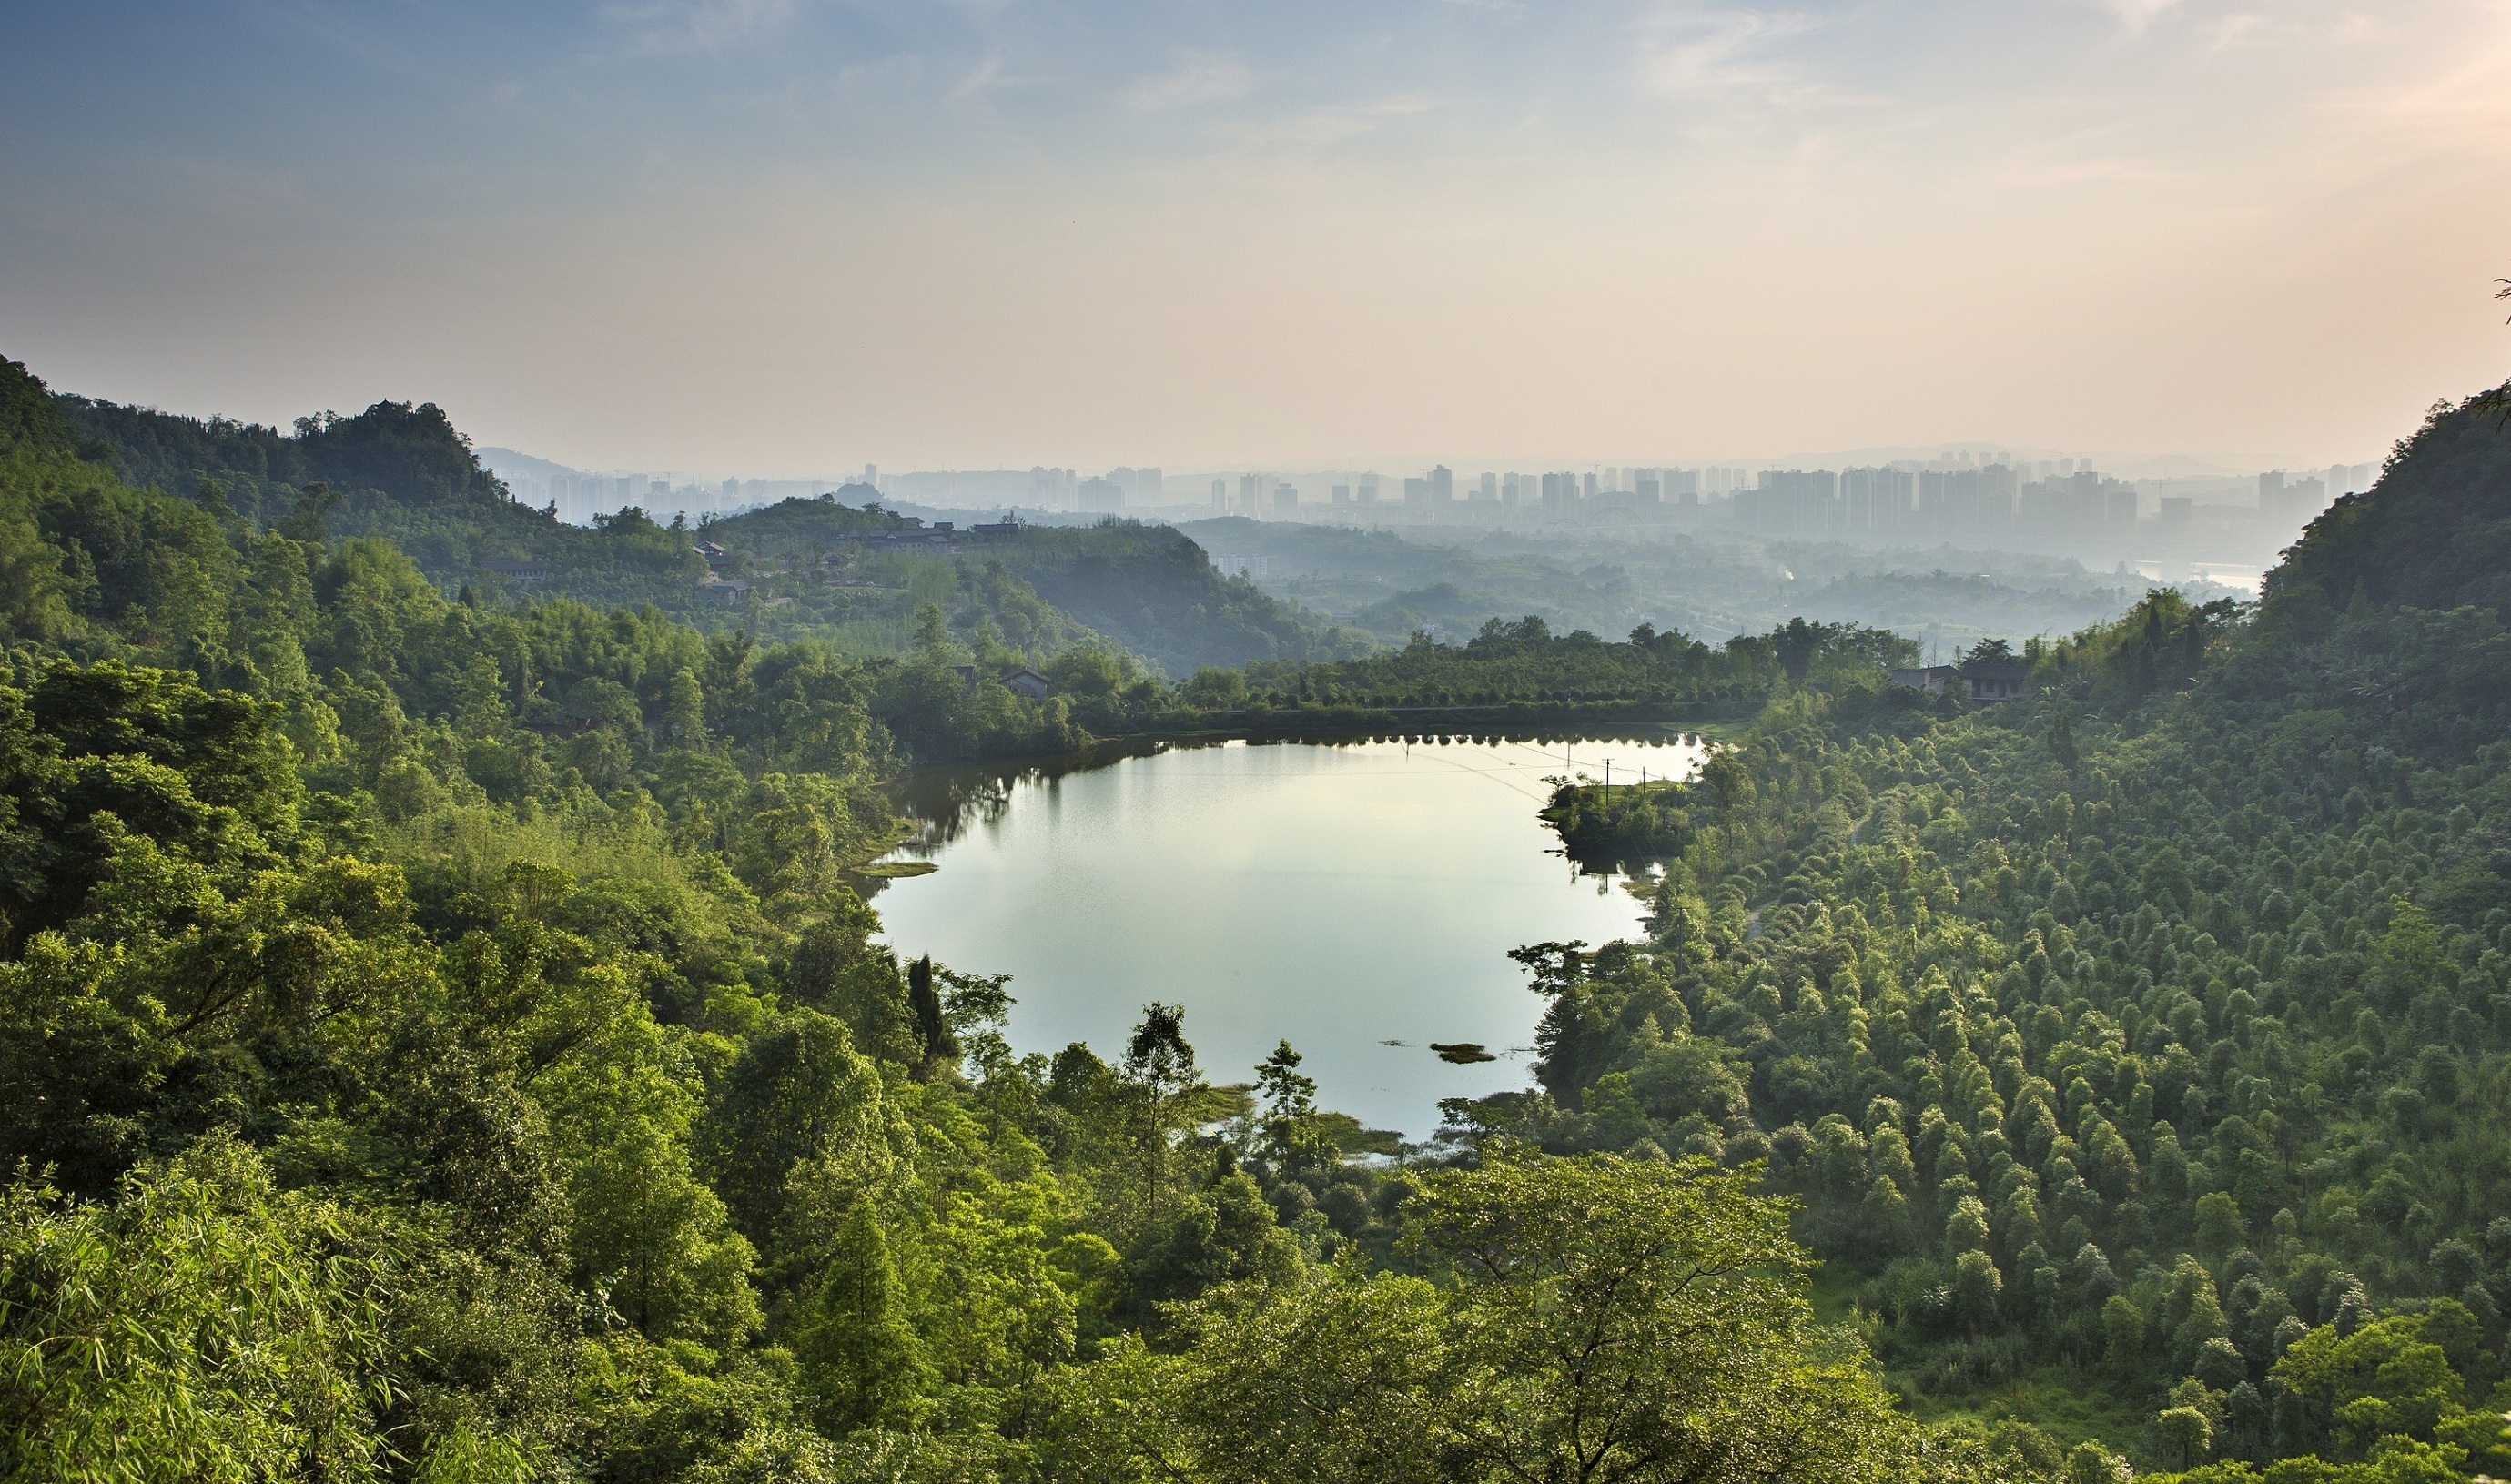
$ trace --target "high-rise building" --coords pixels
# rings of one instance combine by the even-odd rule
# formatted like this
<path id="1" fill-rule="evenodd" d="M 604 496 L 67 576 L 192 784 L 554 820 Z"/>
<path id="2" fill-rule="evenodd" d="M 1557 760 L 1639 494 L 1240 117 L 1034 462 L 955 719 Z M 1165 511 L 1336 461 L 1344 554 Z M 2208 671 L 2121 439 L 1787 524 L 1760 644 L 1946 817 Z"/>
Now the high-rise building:
<path id="1" fill-rule="evenodd" d="M 1739 525 L 1760 534 L 1804 536 L 1825 533 L 1838 524 L 1835 509 L 1838 501 L 1839 476 L 1833 471 L 1763 471 L 1755 488 L 1736 492 L 1735 513 Z"/>
<path id="2" fill-rule="evenodd" d="M 1347 483 L 1338 483 L 1332 486 L 1332 503 L 1338 507 L 1350 505 L 1352 497 L 1352 486 Z"/>
<path id="3" fill-rule="evenodd" d="M 2257 476 L 2258 506 L 2263 512 L 2272 514 L 2282 514 L 2286 478 L 2283 471 L 2260 473 Z"/>
<path id="4" fill-rule="evenodd" d="M 1125 503 L 1125 489 L 1112 478 L 1101 476 L 1080 481 L 1078 488 L 1079 506 L 1084 513 L 1113 513 L 1123 510 Z"/>
<path id="5" fill-rule="evenodd" d="M 1486 502 L 1496 503 L 1499 498 L 1499 476 L 1495 473 L 1486 472 L 1479 476 L 1478 484 L 1479 498 Z"/>
<path id="6" fill-rule="evenodd" d="M 1908 523 L 1913 510 L 1914 475 L 1887 467 L 1843 470 L 1839 476 L 1840 513 L 1845 529 L 1856 534 L 1896 531 Z"/>
<path id="7" fill-rule="evenodd" d="M 1228 491 L 1226 478 L 1217 477 L 1211 481 L 1211 495 L 1213 508 L 1216 512 L 1225 514 L 1228 509 Z"/>
<path id="8" fill-rule="evenodd" d="M 1430 503 L 1434 506 L 1443 507 L 1449 505 L 1453 497 L 1453 475 L 1446 466 L 1440 465 L 1434 467 L 1427 476 L 1426 483 Z"/>
<path id="9" fill-rule="evenodd" d="M 1276 515 L 1287 516 L 1294 514 L 1299 502 L 1299 492 L 1295 485 L 1286 480 L 1276 484 L 1273 493 L 1273 505 Z"/>
<path id="10" fill-rule="evenodd" d="M 1119 467 L 1104 476 L 1119 486 L 1134 504 L 1154 505 L 1160 503 L 1164 492 L 1162 471 L 1155 469 L 1138 469 Z"/>

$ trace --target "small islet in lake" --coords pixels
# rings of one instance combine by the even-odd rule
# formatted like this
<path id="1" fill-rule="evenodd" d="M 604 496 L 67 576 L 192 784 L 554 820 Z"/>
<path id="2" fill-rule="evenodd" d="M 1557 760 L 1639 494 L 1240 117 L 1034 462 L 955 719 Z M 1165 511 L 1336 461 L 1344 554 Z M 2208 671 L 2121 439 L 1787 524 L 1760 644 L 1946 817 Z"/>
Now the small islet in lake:
<path id="1" fill-rule="evenodd" d="M 1215 1083 L 1240 1082 L 1285 1037 L 1303 1054 L 1323 1105 L 1419 1140 L 1439 1126 L 1438 1101 L 1526 1086 L 1540 1003 L 1506 950 L 1532 942 L 1636 936 L 1644 909 L 1619 876 L 1581 874 L 1537 814 L 1552 791 L 1545 779 L 1576 774 L 1624 781 L 1690 777 L 1706 754 L 1698 742 L 1671 738 L 1642 740 L 1173 743 L 1115 759 L 1077 759 L 1021 772 L 939 769 L 911 779 L 903 795 L 926 835 L 901 855 L 940 869 L 886 882 L 875 899 L 892 947 L 968 971 L 1013 974 L 1010 1038 L 1018 1050 L 1051 1052 L 1078 1039 L 1112 1062 L 1147 1002 L 1180 1003 L 1203 1074 Z M 1488 1046 L 1492 1060 L 1443 1059 L 1431 1043 Z"/>

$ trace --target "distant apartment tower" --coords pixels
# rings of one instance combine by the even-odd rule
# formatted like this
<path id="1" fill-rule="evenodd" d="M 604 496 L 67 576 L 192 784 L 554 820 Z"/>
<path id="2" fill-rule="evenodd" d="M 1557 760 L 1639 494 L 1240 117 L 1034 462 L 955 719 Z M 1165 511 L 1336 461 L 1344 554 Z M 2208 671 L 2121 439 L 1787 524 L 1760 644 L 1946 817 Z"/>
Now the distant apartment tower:
<path id="1" fill-rule="evenodd" d="M 1754 489 L 1737 491 L 1734 510 L 1739 526 L 1758 534 L 1804 536 L 1828 532 L 1835 523 L 1834 508 L 1838 498 L 1839 475 L 1831 471 L 1764 471 Z"/>
<path id="2" fill-rule="evenodd" d="M 1295 514 L 1300 498 L 1297 486 L 1288 481 L 1277 482 L 1273 492 L 1273 508 L 1276 515 L 1286 517 Z"/>
<path id="3" fill-rule="evenodd" d="M 1211 482 L 1210 488 L 1212 505 L 1215 512 L 1225 514 L 1228 509 L 1228 486 L 1225 478 L 1216 477 Z"/>
<path id="4" fill-rule="evenodd" d="M 1352 486 L 1347 483 L 1338 483 L 1332 486 L 1331 498 L 1333 505 L 1337 507 L 1349 506 L 1352 499 Z"/>
<path id="5" fill-rule="evenodd" d="M 2019 524 L 2029 534 L 2049 538 L 2088 538 L 2123 536 L 2132 533 L 2137 518 L 2138 501 L 2134 487 L 2093 472 L 2090 459 L 2078 461 L 2076 472 L 2036 480 L 2022 489 L 2018 509 Z"/>
<path id="6" fill-rule="evenodd" d="M 2368 488 L 2372 481 L 2373 466 L 2330 466 L 2324 476 L 2318 474 L 2291 479 L 2281 471 L 2259 476 L 2260 512 L 2272 521 L 2292 528 L 2307 524 L 2318 516 L 2337 498 Z"/>
<path id="7" fill-rule="evenodd" d="M 1163 472 L 1158 469 L 1138 469 L 1119 467 L 1105 476 L 1125 493 L 1131 503 L 1141 505 L 1155 505 L 1161 503 L 1163 492 Z"/>
<path id="8" fill-rule="evenodd" d="M 1071 470 L 1034 466 L 1030 472 L 1030 502 L 1041 508 L 1058 508 L 1068 504 L 1076 487 L 1075 474 Z"/>
<path id="9" fill-rule="evenodd" d="M 1912 473 L 1885 467 L 1844 469 L 1839 476 L 1840 516 L 1844 530 L 1854 533 L 1878 533 L 1899 531 L 1909 524 L 1914 513 L 1915 476 Z"/>
<path id="10" fill-rule="evenodd" d="M 1101 476 L 1082 480 L 1078 487 L 1080 509 L 1085 513 L 1110 514 L 1121 511 L 1125 505 L 1125 488 L 1112 478 Z"/>
<path id="11" fill-rule="evenodd" d="M 2000 531 L 2014 518 L 2018 487 L 2011 466 L 1964 467 L 1956 466 L 1916 472 L 1918 523 L 1936 534 L 1959 536 Z"/>

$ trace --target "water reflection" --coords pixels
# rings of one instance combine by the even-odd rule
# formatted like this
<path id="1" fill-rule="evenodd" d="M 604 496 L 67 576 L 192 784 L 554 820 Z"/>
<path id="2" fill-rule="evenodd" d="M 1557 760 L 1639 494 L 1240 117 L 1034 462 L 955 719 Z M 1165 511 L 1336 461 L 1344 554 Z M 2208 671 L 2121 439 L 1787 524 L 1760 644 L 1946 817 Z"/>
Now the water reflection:
<path id="1" fill-rule="evenodd" d="M 1181 1003 L 1208 1077 L 1237 1082 L 1284 1037 L 1304 1052 L 1330 1105 L 1420 1138 L 1437 1128 L 1436 1101 L 1524 1086 L 1539 1005 L 1505 950 L 1540 940 L 1605 940 L 1639 932 L 1644 907 L 1617 875 L 1581 874 L 1537 817 L 1559 776 L 1602 776 L 1609 758 L 1614 780 L 1689 776 L 1704 753 L 1696 738 L 1634 729 L 1617 733 L 1506 738 L 1421 734 L 1328 742 L 1172 742 L 1114 747 L 1016 768 L 927 770 L 902 786 L 902 803 L 924 826 L 908 854 L 939 865 L 932 874 L 888 882 L 877 902 L 892 945 L 968 970 L 1014 974 L 1012 1038 L 1023 1051 L 1049 1051 L 1080 1039 L 1111 1056 L 1147 1000 Z M 1442 1061 L 1430 1044 L 1487 1047 L 1493 1061 Z"/>
<path id="2" fill-rule="evenodd" d="M 1643 725 L 1573 732 L 1517 733 L 1395 733 L 1317 739 L 1285 738 L 1116 740 L 1041 759 L 920 768 L 892 785 L 892 796 L 916 832 L 896 854 L 905 858 L 931 859 L 974 825 L 998 821 L 1020 785 L 1052 785 L 1068 777 L 1107 768 L 1131 759 L 1237 746 L 1350 749 L 1411 746 L 1522 747 L 1561 755 L 1560 777 L 1605 777 L 1622 767 L 1621 781 L 1652 781 L 1690 777 L 1709 747 L 1703 735 L 1676 728 Z M 1588 874 L 1615 874 L 1616 867 L 1598 865 Z"/>

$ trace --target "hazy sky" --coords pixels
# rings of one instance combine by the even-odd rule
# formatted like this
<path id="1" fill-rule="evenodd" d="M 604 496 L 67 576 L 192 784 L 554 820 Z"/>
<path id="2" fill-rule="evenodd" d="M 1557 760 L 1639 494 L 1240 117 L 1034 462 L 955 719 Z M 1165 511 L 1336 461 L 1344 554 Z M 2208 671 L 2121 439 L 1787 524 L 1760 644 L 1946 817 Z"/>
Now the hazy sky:
<path id="1" fill-rule="evenodd" d="M 2246 464 L 2372 460 L 2430 403 L 2511 373 L 2511 331 L 2487 296 L 2511 256 L 2511 0 L 1918 0 L 1777 6 L 1457 1 L 619 0 L 615 3 L 0 0 L 0 349 L 65 390 L 267 420 L 386 398 L 439 400 L 476 438 L 581 465 L 706 472 L 1109 464 L 1695 460 L 1973 438 L 2125 456 L 2182 451 Z"/>

